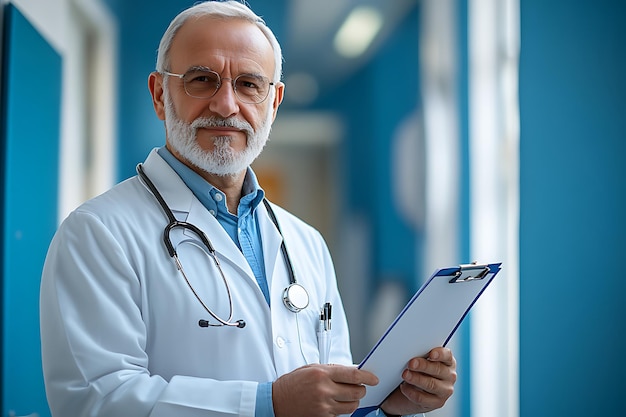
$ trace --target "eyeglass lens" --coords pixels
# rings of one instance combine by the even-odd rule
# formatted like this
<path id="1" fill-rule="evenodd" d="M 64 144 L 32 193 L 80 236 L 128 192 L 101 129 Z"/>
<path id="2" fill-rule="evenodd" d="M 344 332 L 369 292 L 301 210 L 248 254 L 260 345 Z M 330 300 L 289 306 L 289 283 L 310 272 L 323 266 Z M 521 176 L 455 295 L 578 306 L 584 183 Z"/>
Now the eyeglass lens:
<path id="1" fill-rule="evenodd" d="M 193 70 L 188 72 L 182 77 L 185 90 L 190 96 L 198 98 L 209 98 L 215 95 L 221 85 L 222 81 L 220 75 L 214 71 L 202 70 Z M 259 103 L 265 100 L 268 96 L 270 84 L 269 80 L 261 76 L 250 74 L 241 74 L 231 81 L 235 93 L 240 100 L 245 103 Z M 223 80 L 228 80 L 228 78 L 224 78 Z"/>

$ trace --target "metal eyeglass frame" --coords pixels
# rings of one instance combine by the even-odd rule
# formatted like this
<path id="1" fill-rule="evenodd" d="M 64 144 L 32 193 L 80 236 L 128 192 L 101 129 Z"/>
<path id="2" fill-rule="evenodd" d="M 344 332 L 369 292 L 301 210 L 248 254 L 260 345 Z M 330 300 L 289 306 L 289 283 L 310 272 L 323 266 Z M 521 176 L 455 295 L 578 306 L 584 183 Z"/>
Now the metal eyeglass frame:
<path id="1" fill-rule="evenodd" d="M 271 82 L 267 77 L 260 75 L 246 73 L 240 74 L 234 78 L 223 77 L 217 72 L 204 67 L 192 67 L 183 74 L 173 73 L 165 70 L 160 72 L 161 74 L 177 78 L 181 80 L 186 94 L 191 97 L 201 99 L 209 99 L 215 96 L 221 87 L 224 80 L 229 80 L 236 97 L 243 103 L 250 104 L 259 104 L 265 101 L 269 97 L 270 87 L 272 86 L 276 86 L 276 82 Z M 217 84 L 214 92 L 210 96 L 204 97 L 191 94 L 187 88 L 187 82 L 185 78 L 191 71 L 197 71 L 215 74 L 217 78 Z M 268 86 L 266 95 L 260 101 L 249 101 L 242 98 L 237 91 L 236 82 L 241 76 L 247 76 L 267 80 Z"/>

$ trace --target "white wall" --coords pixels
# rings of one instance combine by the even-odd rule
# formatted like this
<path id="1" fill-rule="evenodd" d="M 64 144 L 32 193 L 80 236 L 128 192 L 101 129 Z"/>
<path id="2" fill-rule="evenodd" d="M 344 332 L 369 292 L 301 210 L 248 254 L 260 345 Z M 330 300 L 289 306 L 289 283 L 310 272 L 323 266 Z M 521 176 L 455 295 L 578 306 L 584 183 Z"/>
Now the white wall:
<path id="1" fill-rule="evenodd" d="M 116 122 L 115 110 L 117 61 L 116 57 L 117 28 L 112 16 L 99 0 L 12 0 L 14 4 L 61 56 L 63 60 L 62 110 L 59 185 L 59 221 L 83 201 L 109 188 L 115 180 Z M 84 68 L 87 59 L 91 60 L 92 73 L 87 78 Z M 90 56 L 85 55 L 85 41 L 90 40 Z M 91 83 L 92 95 L 86 94 L 85 82 Z M 92 38 L 86 37 L 86 30 L 93 34 Z M 0 0 L 5 5 L 9 0 Z M 87 120 L 93 121 L 89 126 Z M 92 102 L 89 97 L 96 98 Z"/>

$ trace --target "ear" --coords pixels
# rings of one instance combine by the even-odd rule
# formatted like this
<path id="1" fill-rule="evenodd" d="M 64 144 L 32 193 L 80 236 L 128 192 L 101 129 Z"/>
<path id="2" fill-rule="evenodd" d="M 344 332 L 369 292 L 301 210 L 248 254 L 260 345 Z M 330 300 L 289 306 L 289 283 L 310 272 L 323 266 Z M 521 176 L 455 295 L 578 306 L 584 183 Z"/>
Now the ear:
<path id="1" fill-rule="evenodd" d="M 274 121 L 276 117 L 278 109 L 283 100 L 284 96 L 284 90 L 285 86 L 283 82 L 278 82 L 275 87 L 276 91 L 272 105 L 273 109 L 273 112 L 272 121 Z"/>
<path id="2" fill-rule="evenodd" d="M 148 85 L 152 99 L 154 109 L 156 114 L 160 120 L 165 120 L 165 112 L 163 80 L 163 75 L 155 71 L 150 74 L 148 80 Z"/>

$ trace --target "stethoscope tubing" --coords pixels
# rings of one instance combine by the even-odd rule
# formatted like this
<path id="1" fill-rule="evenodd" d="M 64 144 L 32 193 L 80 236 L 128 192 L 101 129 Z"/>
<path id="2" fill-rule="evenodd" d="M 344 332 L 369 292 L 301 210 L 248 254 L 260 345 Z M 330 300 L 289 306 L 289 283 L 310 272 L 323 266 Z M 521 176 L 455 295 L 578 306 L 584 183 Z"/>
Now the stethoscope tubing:
<path id="1" fill-rule="evenodd" d="M 220 324 L 213 324 L 204 319 L 199 321 L 200 327 L 219 326 L 231 326 L 241 328 L 245 327 L 245 320 L 232 321 L 233 311 L 233 302 L 230 287 L 224 274 L 214 248 L 210 240 L 203 231 L 193 224 L 177 220 L 173 213 L 156 187 L 145 172 L 142 164 L 138 164 L 136 169 L 139 176 L 161 207 L 168 220 L 163 232 L 163 240 L 169 255 L 174 259 L 177 268 L 181 273 L 187 285 L 207 313 Z M 229 316 L 226 320 L 220 317 L 207 306 L 193 287 L 186 274 L 178 257 L 176 249 L 172 243 L 170 236 L 171 231 L 176 228 L 188 229 L 195 234 L 206 247 L 218 270 L 226 288 L 229 304 Z M 281 250 L 287 269 L 289 277 L 289 286 L 283 291 L 283 303 L 290 311 L 297 313 L 307 307 L 309 303 L 308 293 L 304 287 L 297 283 L 293 267 L 283 237 L 281 244 Z M 264 204 L 271 219 L 281 236 L 283 236 L 275 214 L 267 199 L 263 199 Z"/>
<path id="2" fill-rule="evenodd" d="M 187 285 L 195 297 L 207 313 L 208 313 L 221 324 L 216 325 L 210 324 L 205 320 L 200 320 L 198 324 L 202 327 L 225 325 L 223 326 L 234 326 L 242 328 L 245 324 L 244 320 L 232 321 L 233 311 L 233 302 L 230 287 L 224 274 L 214 248 L 212 244 L 204 232 L 196 226 L 190 223 L 177 220 L 162 196 L 154 184 L 149 178 L 143 169 L 142 163 L 137 166 L 137 171 L 142 180 L 159 203 L 161 207 L 170 222 L 165 226 L 163 234 L 163 240 L 169 254 L 174 260 L 177 268 L 181 273 Z M 219 272 L 222 280 L 226 289 L 227 295 L 229 302 L 229 317 L 226 319 L 221 318 L 208 307 L 201 298 L 191 283 L 185 272 L 176 250 L 173 245 L 170 236 L 170 232 L 177 227 L 192 231 L 201 241 L 205 245 Z"/>

